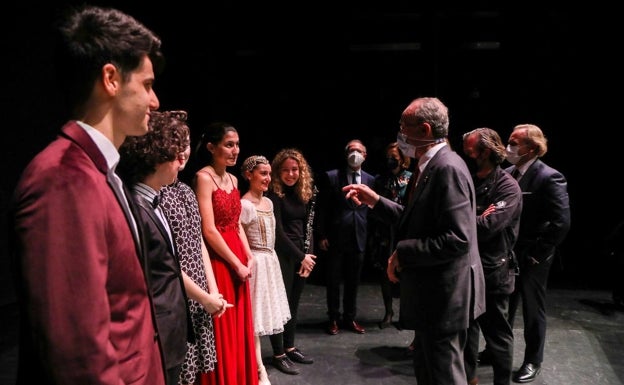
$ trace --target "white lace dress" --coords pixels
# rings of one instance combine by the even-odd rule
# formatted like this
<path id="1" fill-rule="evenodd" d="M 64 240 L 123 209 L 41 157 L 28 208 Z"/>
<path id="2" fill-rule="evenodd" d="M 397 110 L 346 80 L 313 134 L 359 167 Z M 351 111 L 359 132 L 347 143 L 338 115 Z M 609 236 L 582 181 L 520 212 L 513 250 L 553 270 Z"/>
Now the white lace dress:
<path id="1" fill-rule="evenodd" d="M 262 198 L 270 207 L 269 211 L 258 210 L 253 203 L 246 199 L 241 199 L 242 209 L 240 218 L 253 255 L 255 259 L 254 267 L 250 281 L 250 288 L 254 330 L 255 335 L 270 335 L 283 332 L 285 323 L 291 318 L 288 301 L 278 258 L 274 248 L 275 242 L 275 220 L 272 201 L 263 196 Z"/>

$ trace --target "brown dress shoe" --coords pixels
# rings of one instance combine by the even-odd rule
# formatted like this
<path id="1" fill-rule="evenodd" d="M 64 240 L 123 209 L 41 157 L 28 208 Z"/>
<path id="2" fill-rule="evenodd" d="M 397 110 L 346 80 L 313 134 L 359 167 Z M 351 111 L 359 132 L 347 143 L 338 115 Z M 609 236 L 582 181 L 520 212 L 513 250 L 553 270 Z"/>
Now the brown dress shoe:
<path id="1" fill-rule="evenodd" d="M 327 329 L 327 333 L 331 335 L 335 335 L 338 334 L 339 329 L 337 321 L 330 321 L 328 326 Z"/>
<path id="2" fill-rule="evenodd" d="M 365 331 L 364 327 L 363 327 L 355 321 L 351 321 L 349 322 L 345 322 L 345 328 L 346 328 L 356 333 L 360 334 L 364 334 L 366 332 Z"/>

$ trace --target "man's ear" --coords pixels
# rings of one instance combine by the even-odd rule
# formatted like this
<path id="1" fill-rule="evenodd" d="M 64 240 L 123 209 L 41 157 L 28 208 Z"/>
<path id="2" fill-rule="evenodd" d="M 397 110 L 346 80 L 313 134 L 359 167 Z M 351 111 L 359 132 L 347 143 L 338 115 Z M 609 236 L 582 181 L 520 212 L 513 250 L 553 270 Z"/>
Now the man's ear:
<path id="1" fill-rule="evenodd" d="M 116 94 L 119 89 L 120 76 L 116 66 L 110 63 L 106 63 L 102 68 L 102 83 L 106 92 L 110 95 Z"/>
<path id="2" fill-rule="evenodd" d="M 417 128 L 420 137 L 430 137 L 433 135 L 431 125 L 427 122 L 422 122 L 424 123 L 419 124 Z"/>

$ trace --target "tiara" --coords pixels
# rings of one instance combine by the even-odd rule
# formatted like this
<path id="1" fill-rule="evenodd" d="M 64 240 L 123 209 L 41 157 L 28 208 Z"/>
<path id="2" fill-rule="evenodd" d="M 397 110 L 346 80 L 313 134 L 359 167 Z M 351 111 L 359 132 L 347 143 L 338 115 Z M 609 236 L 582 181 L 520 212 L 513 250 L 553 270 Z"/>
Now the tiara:
<path id="1" fill-rule="evenodd" d="M 258 164 L 269 164 L 269 162 L 267 158 L 261 155 L 253 155 L 246 158 L 241 167 L 241 170 L 244 174 L 244 172 L 249 171 L 251 172 Z"/>

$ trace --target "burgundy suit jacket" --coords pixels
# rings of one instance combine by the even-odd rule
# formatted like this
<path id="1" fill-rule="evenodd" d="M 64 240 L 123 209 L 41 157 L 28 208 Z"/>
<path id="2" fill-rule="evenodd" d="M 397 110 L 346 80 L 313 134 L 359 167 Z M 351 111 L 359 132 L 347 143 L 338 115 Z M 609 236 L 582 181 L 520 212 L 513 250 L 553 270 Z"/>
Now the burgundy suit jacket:
<path id="1" fill-rule="evenodd" d="M 164 384 L 162 360 L 153 322 L 150 299 L 137 245 L 130 226 L 112 188 L 107 181 L 107 165 L 103 155 L 89 136 L 77 123 L 72 121 L 65 125 L 61 134 L 31 161 L 23 173 L 15 191 L 13 205 L 18 292 L 21 311 L 18 383 L 78 385 L 91 384 Z"/>

